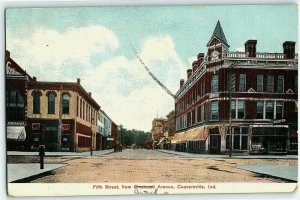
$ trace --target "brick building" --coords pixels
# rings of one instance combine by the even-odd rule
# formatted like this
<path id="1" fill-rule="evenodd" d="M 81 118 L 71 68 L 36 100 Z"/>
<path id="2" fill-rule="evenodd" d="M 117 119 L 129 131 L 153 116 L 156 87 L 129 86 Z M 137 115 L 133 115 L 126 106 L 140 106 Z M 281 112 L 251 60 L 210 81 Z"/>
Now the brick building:
<path id="1" fill-rule="evenodd" d="M 176 124 L 176 133 L 172 142 L 175 149 L 179 151 L 218 153 L 228 153 L 231 145 L 233 152 L 248 153 L 263 153 L 267 154 L 284 153 L 297 153 L 298 149 L 297 117 L 298 111 L 298 56 L 295 52 L 295 42 L 287 41 L 283 43 L 283 53 L 264 53 L 256 51 L 257 40 L 249 40 L 245 42 L 245 52 L 231 52 L 219 20 L 212 35 L 207 44 L 207 56 L 200 52 L 192 65 L 192 69 L 187 69 L 187 81 L 180 80 L 180 88 L 176 94 L 175 106 Z"/>
<path id="2" fill-rule="evenodd" d="M 165 124 L 167 120 L 165 119 L 160 118 L 156 118 L 154 119 L 153 119 L 152 123 L 152 127 L 151 131 L 152 135 L 152 140 L 155 141 L 160 141 L 164 136 L 164 124 Z"/>
<path id="3" fill-rule="evenodd" d="M 89 93 L 80 85 L 80 79 L 77 79 L 77 82 L 41 82 L 36 80 L 36 79 L 27 83 L 27 119 L 27 130 L 28 136 L 26 140 L 28 148 L 32 150 L 37 148 L 39 144 L 45 144 L 47 151 L 58 151 L 58 135 L 61 118 L 61 147 L 62 151 L 84 151 L 92 149 L 90 148 L 96 149 L 96 136 L 97 114 L 100 107 L 92 97 L 91 93 Z"/>
<path id="4" fill-rule="evenodd" d="M 5 84 L 6 90 L 6 110 L 7 144 L 7 150 L 24 150 L 25 146 L 25 140 L 27 136 L 25 128 L 26 124 L 27 102 L 26 94 L 27 96 L 27 82 L 34 79 L 29 75 L 10 57 L 10 51 L 5 51 L 6 86 Z"/>

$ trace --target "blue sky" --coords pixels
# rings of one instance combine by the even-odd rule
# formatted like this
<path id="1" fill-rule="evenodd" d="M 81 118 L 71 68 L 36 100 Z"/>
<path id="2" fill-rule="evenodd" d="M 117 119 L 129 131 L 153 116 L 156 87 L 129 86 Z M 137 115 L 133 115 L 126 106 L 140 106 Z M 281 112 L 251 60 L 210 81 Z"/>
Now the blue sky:
<path id="1" fill-rule="evenodd" d="M 159 88 L 149 77 L 136 60 L 129 46 L 129 40 L 133 43 L 138 52 L 156 76 L 175 93 L 179 86 L 179 78 L 186 78 L 186 71 L 190 66 L 191 62 L 199 52 L 207 53 L 206 45 L 212 34 L 217 21 L 220 20 L 224 32 L 230 47 L 230 51 L 243 51 L 245 41 L 249 39 L 258 39 L 257 52 L 282 52 L 282 42 L 289 40 L 297 42 L 297 7 L 293 5 L 285 5 L 259 6 L 200 6 L 124 7 L 95 7 L 73 8 L 44 8 L 10 9 L 6 10 L 6 46 L 13 58 L 18 63 L 33 76 L 37 76 L 38 80 L 57 81 L 76 81 L 77 77 L 81 78 L 83 86 L 88 90 L 92 92 L 94 97 L 100 105 L 118 124 L 122 124 L 129 128 L 133 128 L 150 131 L 152 119 L 158 115 L 163 117 L 174 108 L 174 101 Z"/>

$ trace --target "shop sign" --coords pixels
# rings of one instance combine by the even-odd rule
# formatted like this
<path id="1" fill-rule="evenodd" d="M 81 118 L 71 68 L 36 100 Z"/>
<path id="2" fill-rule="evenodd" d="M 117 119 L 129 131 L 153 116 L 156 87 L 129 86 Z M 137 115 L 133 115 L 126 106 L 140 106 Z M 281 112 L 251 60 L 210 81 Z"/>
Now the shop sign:
<path id="1" fill-rule="evenodd" d="M 32 130 L 40 130 L 40 123 L 32 123 Z"/>
<path id="2" fill-rule="evenodd" d="M 209 98 L 218 98 L 219 97 L 219 93 L 210 93 L 209 96 Z"/>
<path id="3" fill-rule="evenodd" d="M 26 126 L 25 121 L 9 121 L 11 122 L 7 122 L 7 126 L 25 126 L 25 124 Z"/>
<path id="4" fill-rule="evenodd" d="M 107 141 L 113 141 L 115 139 L 113 138 L 107 138 Z"/>
<path id="5" fill-rule="evenodd" d="M 63 131 L 69 131 L 70 129 L 70 124 L 62 124 L 61 129 Z"/>
<path id="6" fill-rule="evenodd" d="M 274 120 L 273 123 L 276 124 L 286 122 L 286 119 L 282 119 L 278 120 Z"/>

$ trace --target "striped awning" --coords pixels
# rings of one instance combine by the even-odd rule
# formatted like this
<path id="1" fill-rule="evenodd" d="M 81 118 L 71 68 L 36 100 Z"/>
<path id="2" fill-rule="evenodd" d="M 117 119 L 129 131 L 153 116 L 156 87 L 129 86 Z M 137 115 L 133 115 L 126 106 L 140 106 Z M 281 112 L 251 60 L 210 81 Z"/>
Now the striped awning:
<path id="1" fill-rule="evenodd" d="M 21 141 L 25 141 L 26 137 L 26 133 L 25 128 L 24 126 L 7 126 L 7 139 L 10 140 Z"/>
<path id="2" fill-rule="evenodd" d="M 185 133 L 183 138 L 182 141 L 195 141 L 206 140 L 206 139 L 208 135 L 209 131 L 205 130 L 208 128 L 204 129 L 206 128 L 202 126 L 203 127 L 199 127 L 195 128 L 189 130 Z"/>

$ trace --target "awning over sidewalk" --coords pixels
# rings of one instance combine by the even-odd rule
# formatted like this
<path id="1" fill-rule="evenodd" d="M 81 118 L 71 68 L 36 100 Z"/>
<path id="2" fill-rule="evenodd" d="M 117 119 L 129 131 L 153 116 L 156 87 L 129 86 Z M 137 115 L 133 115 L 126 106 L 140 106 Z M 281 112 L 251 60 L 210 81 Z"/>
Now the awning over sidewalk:
<path id="1" fill-rule="evenodd" d="M 191 129 L 186 132 L 183 137 L 182 141 L 195 141 L 206 140 L 208 133 L 208 131 L 203 127 L 199 127 L 197 128 Z"/>
<path id="2" fill-rule="evenodd" d="M 26 133 L 25 128 L 24 126 L 7 126 L 7 139 L 10 140 L 21 141 L 25 141 L 26 137 Z"/>
<path id="3" fill-rule="evenodd" d="M 172 137 L 171 142 L 173 144 L 179 142 L 182 140 L 184 133 L 177 133 Z"/>

